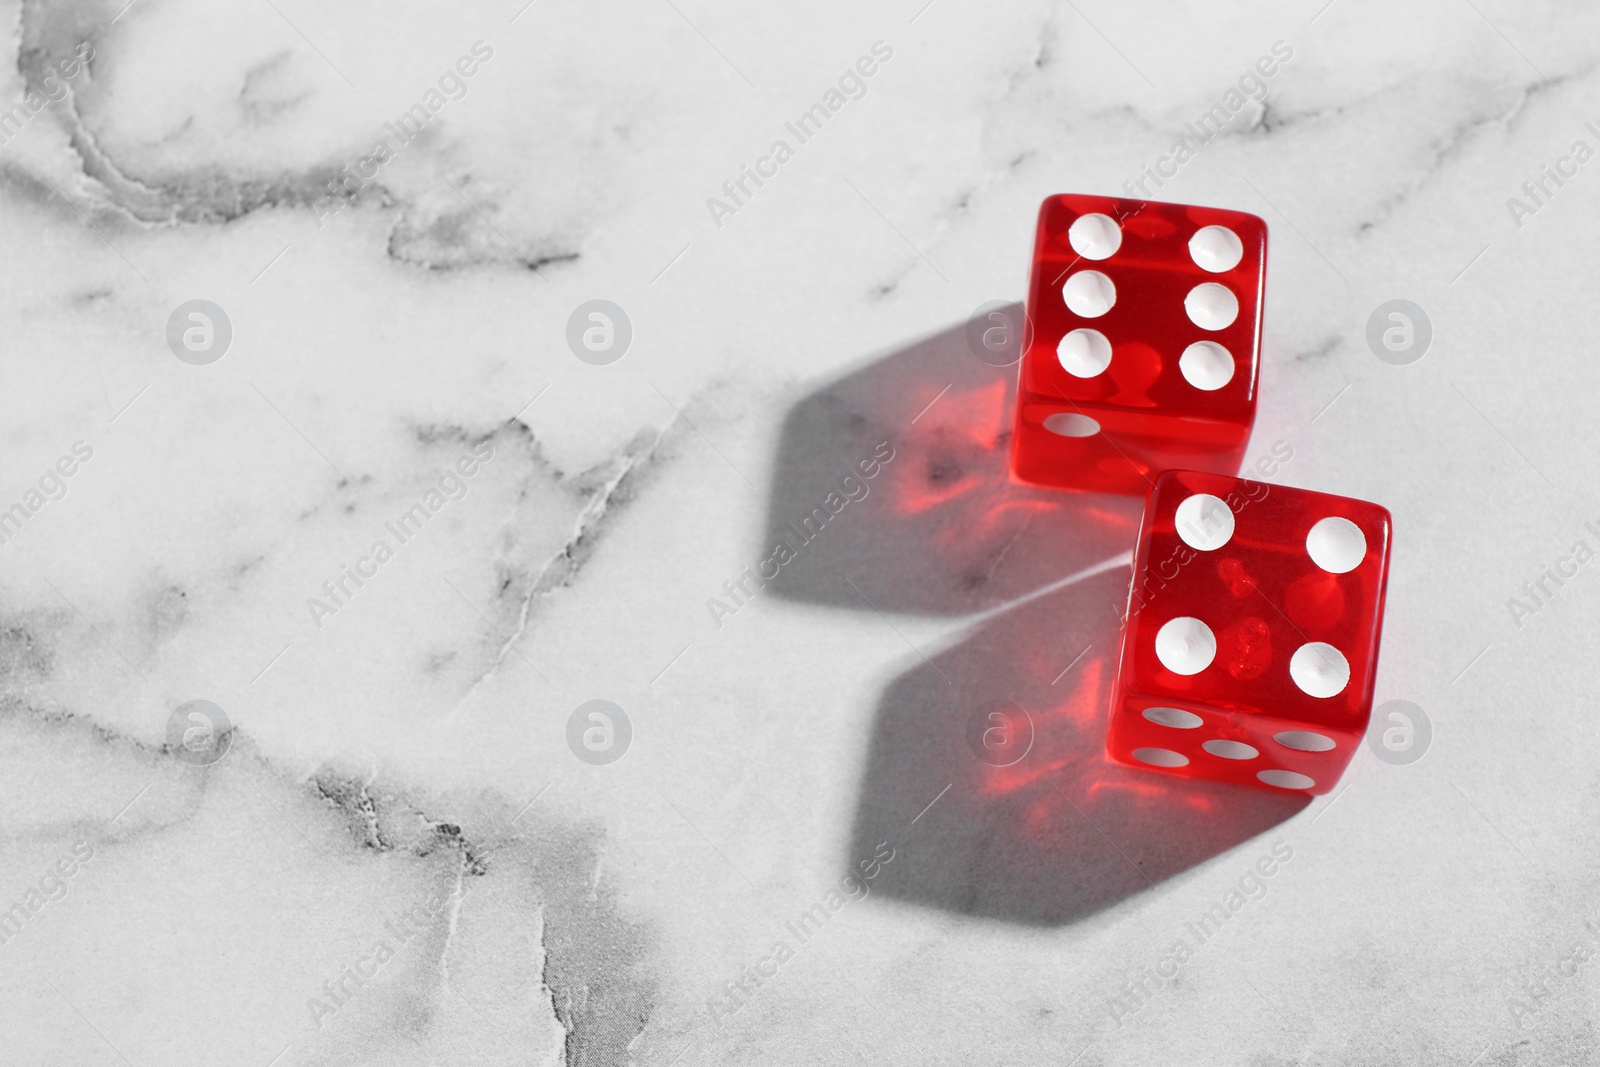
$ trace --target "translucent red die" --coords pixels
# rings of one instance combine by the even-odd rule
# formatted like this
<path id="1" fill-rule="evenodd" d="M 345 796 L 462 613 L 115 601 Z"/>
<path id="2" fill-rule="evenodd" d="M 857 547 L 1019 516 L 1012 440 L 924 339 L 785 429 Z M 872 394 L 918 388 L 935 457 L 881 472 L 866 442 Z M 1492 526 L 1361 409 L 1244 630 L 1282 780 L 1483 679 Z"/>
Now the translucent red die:
<path id="1" fill-rule="evenodd" d="M 1260 217 L 1237 211 L 1094 196 L 1058 195 L 1045 200 L 1040 211 L 1026 308 L 1031 330 L 1021 365 L 1012 456 L 1014 473 L 1025 482 L 1142 496 L 1155 472 L 1179 468 L 1236 474 L 1252 428 L 1256 406 L 1267 231 Z"/>
<path id="2" fill-rule="evenodd" d="M 1314 794 L 1331 791 L 1360 743 L 1370 718 L 1391 540 L 1391 516 L 1379 505 L 1349 498 L 1203 472 L 1169 471 L 1157 477 L 1148 498 L 1135 561 L 1107 747 L 1115 760 L 1180 775 Z"/>

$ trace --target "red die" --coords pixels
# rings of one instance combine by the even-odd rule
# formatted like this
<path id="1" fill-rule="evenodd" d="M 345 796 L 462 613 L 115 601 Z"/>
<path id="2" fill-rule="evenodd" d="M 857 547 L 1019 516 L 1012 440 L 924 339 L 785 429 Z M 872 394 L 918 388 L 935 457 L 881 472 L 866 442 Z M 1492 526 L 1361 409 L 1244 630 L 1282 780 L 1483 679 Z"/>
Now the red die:
<path id="1" fill-rule="evenodd" d="M 1019 479 L 1054 486 L 1142 496 L 1155 472 L 1182 467 L 1231 474 L 1238 472 L 1255 414 L 1266 253 L 1266 225 L 1260 217 L 1235 211 L 1092 196 L 1060 195 L 1046 199 L 1040 210 L 1027 307 L 1032 336 L 1021 361 L 1012 466 Z"/>
<path id="2" fill-rule="evenodd" d="M 1107 748 L 1114 759 L 1183 775 L 1321 794 L 1333 788 L 1363 736 L 1369 719 L 1381 628 L 1391 535 L 1391 515 L 1380 506 L 1354 499 L 1213 474 L 1170 470 L 1157 478 L 1148 498 L 1135 563 Z"/>

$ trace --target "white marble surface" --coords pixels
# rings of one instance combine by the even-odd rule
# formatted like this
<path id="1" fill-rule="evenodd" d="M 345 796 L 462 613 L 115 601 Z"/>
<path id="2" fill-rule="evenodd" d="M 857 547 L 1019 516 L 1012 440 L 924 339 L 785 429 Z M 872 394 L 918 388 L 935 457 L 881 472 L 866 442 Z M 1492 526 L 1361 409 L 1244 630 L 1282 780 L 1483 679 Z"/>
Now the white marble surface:
<path id="1" fill-rule="evenodd" d="M 1595 276 L 1600 162 L 1588 162 L 1521 219 L 1506 202 L 1600 123 L 1595 12 L 1573 3 L 1187 3 L 742 5 L 705 0 L 319 5 L 297 0 L 11 3 L 1 101 L 27 120 L 0 148 L 5 256 L 0 508 L 21 501 L 78 441 L 93 453 L 0 551 L 0 895 L 27 919 L 0 947 L 0 1060 L 7 1064 L 1018 1063 L 1481 1064 L 1596 1062 L 1597 941 L 1595 656 L 1600 577 L 1586 564 L 1528 618 L 1507 607 L 1599 519 Z M 1098 754 L 1134 505 L 1013 489 L 1001 483 L 1009 374 L 972 358 L 960 327 L 980 302 L 1021 297 L 1037 203 L 1055 191 L 1118 192 L 1280 40 L 1294 55 L 1160 194 L 1261 213 L 1272 229 L 1262 401 L 1253 452 L 1292 447 L 1281 481 L 1372 499 L 1394 511 L 1396 535 L 1378 698 L 1414 700 L 1433 720 L 1432 750 L 1410 767 L 1358 755 L 1342 792 L 1307 805 L 1108 768 Z M 895 455 L 825 533 L 718 627 L 706 605 L 883 441 Z M 314 620 L 306 604 L 476 446 L 494 456 L 333 615 Z M 879 41 L 893 56 L 734 213 L 716 220 L 707 205 Z M 325 189 L 480 41 L 492 54 L 346 204 Z M 974 761 L 961 742 L 971 712 L 994 698 L 1028 706 L 1039 732 L 1028 761 L 999 773 Z M 1422 305 L 1436 334 L 1420 363 L 1391 367 L 1366 348 L 1368 313 L 1395 297 Z M 620 362 L 592 367 L 566 348 L 567 316 L 596 297 L 624 307 L 635 336 Z M 634 735 L 620 762 L 591 767 L 567 748 L 567 717 L 591 698 L 624 707 Z M 234 330 L 223 359 L 192 367 L 167 350 L 167 317 L 192 298 L 219 304 Z M 198 768 L 166 744 L 168 716 L 194 698 L 215 702 L 235 724 L 226 756 Z M 1243 880 L 1246 901 L 1204 945 L 1185 928 Z M 94 58 L 64 82 L 46 75 L 87 41 Z M 828 922 L 803 941 L 789 924 L 819 902 Z"/>

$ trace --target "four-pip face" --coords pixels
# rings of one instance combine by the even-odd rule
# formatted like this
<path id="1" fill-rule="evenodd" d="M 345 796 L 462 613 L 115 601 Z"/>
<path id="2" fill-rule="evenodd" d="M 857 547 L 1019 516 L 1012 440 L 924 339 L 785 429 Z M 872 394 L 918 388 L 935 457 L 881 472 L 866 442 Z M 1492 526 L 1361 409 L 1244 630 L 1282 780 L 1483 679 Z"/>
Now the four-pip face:
<path id="1" fill-rule="evenodd" d="M 1259 217 L 1236 211 L 1093 196 L 1061 195 L 1046 199 L 1040 211 L 1027 305 L 1031 336 L 1021 364 L 1012 468 L 1022 480 L 1059 487 L 1143 495 L 1156 472 L 1178 468 L 1237 473 L 1253 423 L 1256 402 L 1266 253 L 1266 225 Z"/>
<path id="2" fill-rule="evenodd" d="M 1362 739 L 1370 713 L 1382 619 L 1391 535 L 1391 515 L 1381 506 L 1354 499 L 1207 473 L 1170 470 L 1157 478 L 1149 496 L 1139 539 L 1107 749 L 1117 761 L 1182 774 L 1321 795 L 1333 787 Z"/>

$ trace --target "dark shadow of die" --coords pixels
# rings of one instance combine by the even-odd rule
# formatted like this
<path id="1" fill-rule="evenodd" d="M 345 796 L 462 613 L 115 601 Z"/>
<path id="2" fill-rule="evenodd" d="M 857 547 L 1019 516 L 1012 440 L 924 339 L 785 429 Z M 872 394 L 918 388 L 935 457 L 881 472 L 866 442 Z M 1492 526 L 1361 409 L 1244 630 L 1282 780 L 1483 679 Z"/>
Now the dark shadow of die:
<path id="1" fill-rule="evenodd" d="M 764 541 L 752 572 L 769 579 L 772 593 L 802 602 L 933 615 L 960 615 L 997 607 L 1133 547 L 1143 499 L 1038 488 L 1015 480 L 1009 461 L 1017 367 L 993 365 L 976 354 L 969 325 L 953 327 L 877 358 L 805 397 L 789 412 L 782 428 Z M 1003 309 L 1021 322 L 1020 304 Z"/>
<path id="2" fill-rule="evenodd" d="M 877 710 L 850 856 L 870 855 L 885 841 L 896 851 L 872 883 L 873 892 L 951 912 L 1023 924 L 1054 925 L 1074 922 L 1183 872 L 1276 826 L 1306 806 L 1308 797 L 1156 774 L 1110 762 L 1105 754 L 1105 739 L 1128 581 L 1127 569 L 1118 566 L 1046 593 L 977 624 L 956 644 L 919 663 L 886 688 Z"/>

